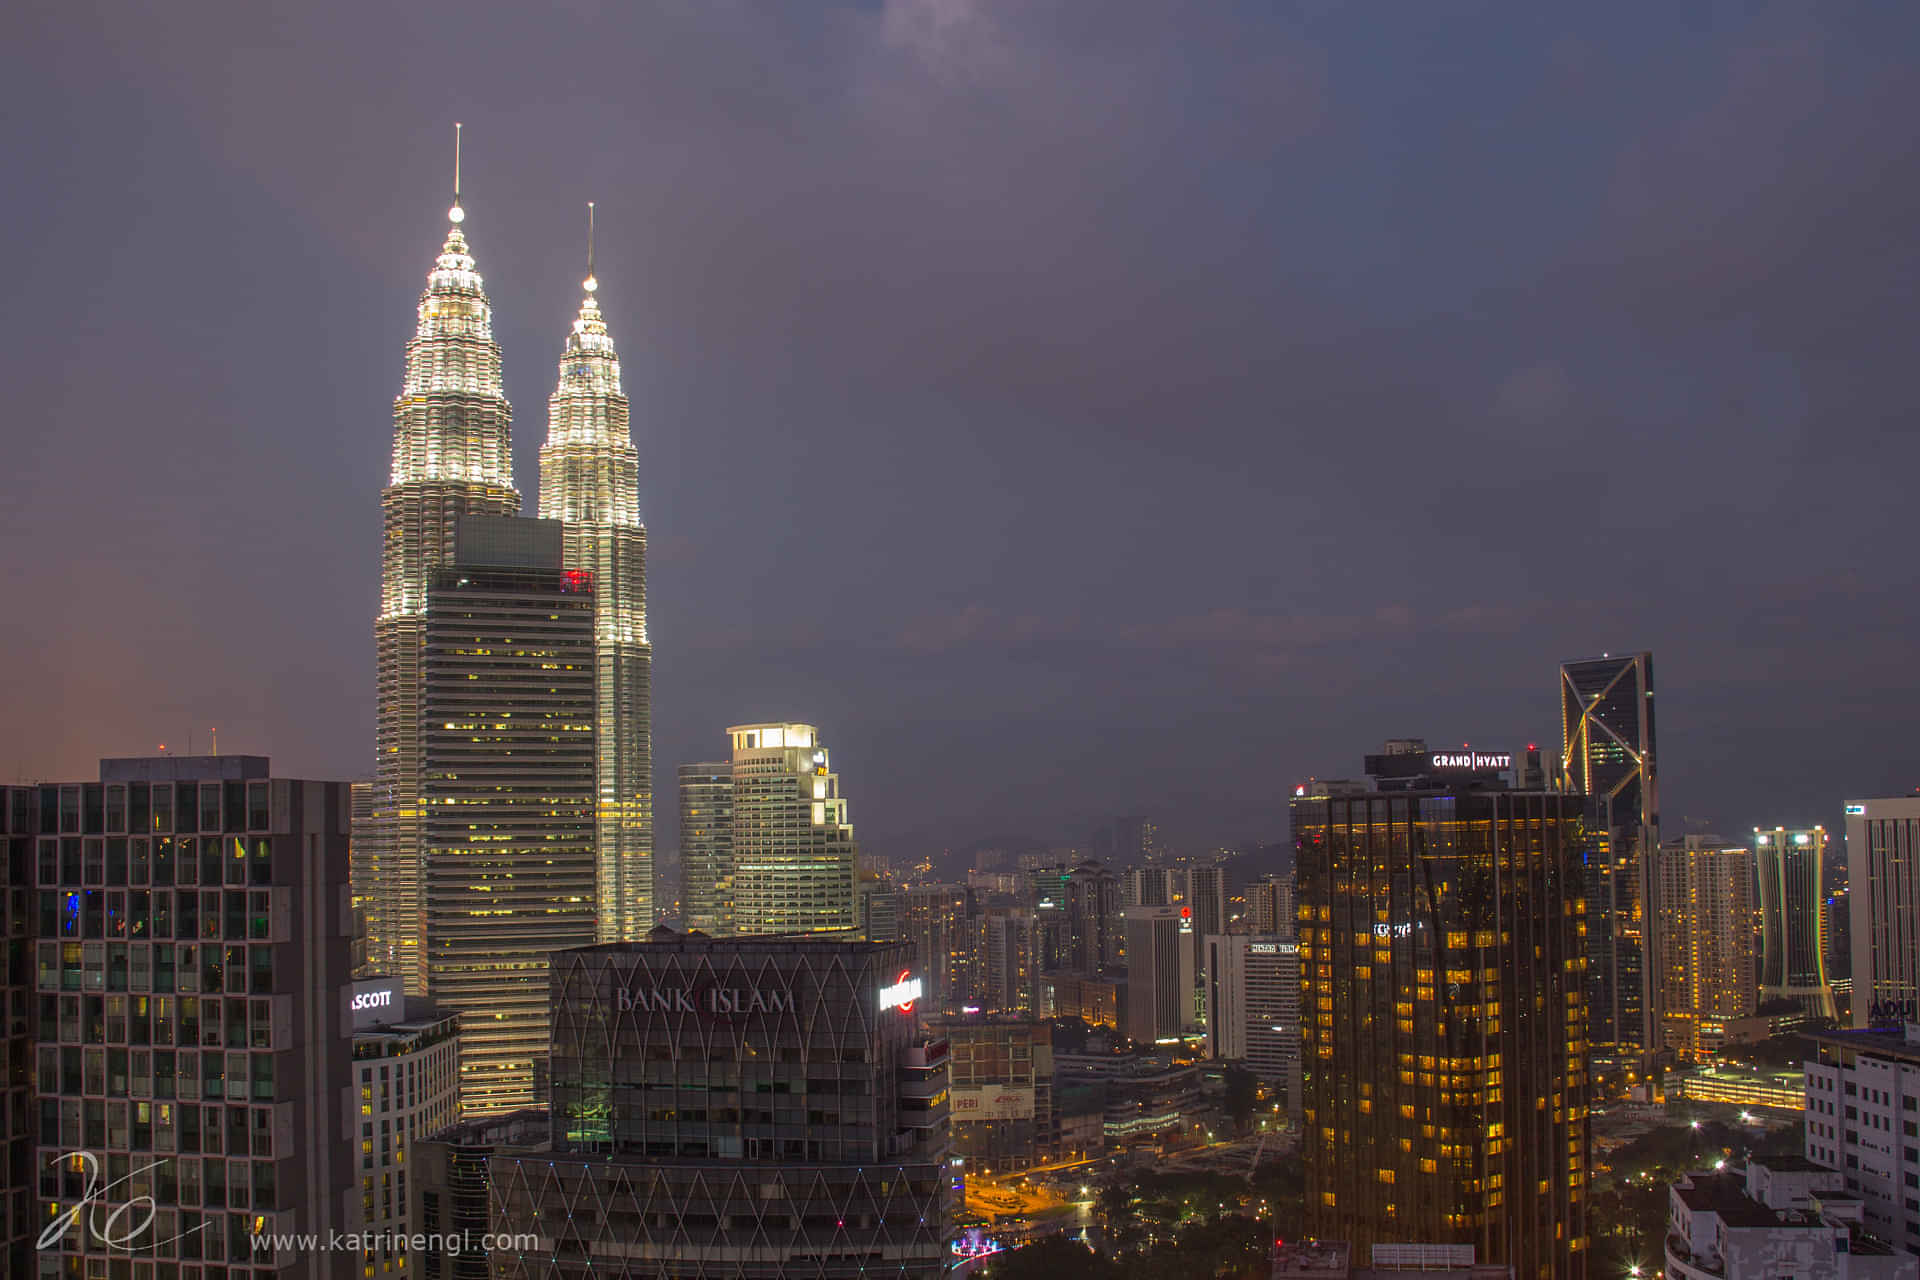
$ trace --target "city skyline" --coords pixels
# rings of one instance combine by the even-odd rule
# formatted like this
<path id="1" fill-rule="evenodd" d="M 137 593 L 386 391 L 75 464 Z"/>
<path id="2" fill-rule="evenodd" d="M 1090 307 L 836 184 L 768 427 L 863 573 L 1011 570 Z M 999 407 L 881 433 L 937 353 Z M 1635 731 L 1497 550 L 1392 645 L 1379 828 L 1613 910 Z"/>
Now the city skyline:
<path id="1" fill-rule="evenodd" d="M 1917 443 L 1904 431 L 1906 316 L 1913 85 L 1895 73 L 1913 16 L 1750 15 L 1700 27 L 1607 15 L 1413 22 L 1386 36 L 1349 15 L 1171 21 L 1117 10 L 1098 33 L 1052 13 L 899 5 L 746 29 L 720 13 L 397 24 L 377 47 L 332 13 L 225 28 L 49 12 L 30 18 L 9 92 L 61 123 L 17 148 L 46 190 L 0 215 L 31 255 L 0 334 L 26 440 L 4 483 L 17 583 L 49 564 L 97 567 L 96 588 L 12 622 L 1 649 L 21 738 L 0 763 L 7 779 L 75 776 L 97 755 L 219 739 L 310 776 L 361 777 L 373 724 L 367 618 L 383 441 L 412 285 L 442 209 L 447 125 L 469 124 L 467 203 L 495 307 L 506 395 L 524 405 L 552 388 L 553 334 L 578 310 L 579 204 L 599 200 L 607 321 L 626 347 L 665 682 L 656 701 L 655 789 L 710 752 L 710 725 L 787 717 L 832 725 L 874 851 L 905 856 L 1004 835 L 1078 839 L 1099 815 L 1148 811 L 1181 846 L 1278 838 L 1266 774 L 1301 775 L 1397 729 L 1512 745 L 1553 738 L 1540 675 L 1561 659 L 1618 645 L 1662 654 L 1665 830 L 1745 830 L 1758 820 L 1838 829 L 1845 795 L 1904 793 L 1914 778 L 1894 726 L 1920 709 L 1893 638 L 1912 631 L 1889 501 Z M 1569 484 L 1604 494 L 1576 539 L 1634 589 L 1575 590 L 1553 575 L 1553 503 Z M 1520 599 L 1486 588 L 1442 600 L 1401 557 L 1415 543 L 1541 583 Z M 973 795 L 947 794 L 908 766 L 926 739 L 980 762 Z M 250 646 L 197 638 L 236 587 L 258 597 L 265 622 Z M 395 72 L 433 47 L 493 97 Z M 310 51 L 367 93 L 325 113 Z M 1384 458 L 1386 498 L 1364 523 L 1339 518 Z M 512 475 L 531 496 L 540 434 L 522 421 Z M 983 130 L 968 106 L 984 93 L 1026 128 Z M 1126 731 L 1139 749 L 1098 761 L 1070 746 Z M 1123 96 L 1101 72 L 1097 47 L 1140 69 Z M 1180 93 L 1196 66 L 1224 88 L 1218 102 Z M 1599 441 L 1645 454 L 1633 468 L 1602 469 Z M 80 376 L 64 344 L 114 351 Z M 817 500 L 828 483 L 871 496 L 844 509 Z M 1761 740 L 1821 747 L 1752 752 L 1728 771 L 1731 751 Z M 1403 673 L 1391 702 L 1366 691 L 1380 669 Z M 209 61 L 237 39 L 258 47 L 245 64 Z M 1013 191 L 1005 209 L 979 207 L 973 190 Z M 743 40 L 769 78 L 742 79 Z M 551 103 L 526 85 L 582 84 Z M 1795 521 L 1765 516 L 1791 490 Z"/>

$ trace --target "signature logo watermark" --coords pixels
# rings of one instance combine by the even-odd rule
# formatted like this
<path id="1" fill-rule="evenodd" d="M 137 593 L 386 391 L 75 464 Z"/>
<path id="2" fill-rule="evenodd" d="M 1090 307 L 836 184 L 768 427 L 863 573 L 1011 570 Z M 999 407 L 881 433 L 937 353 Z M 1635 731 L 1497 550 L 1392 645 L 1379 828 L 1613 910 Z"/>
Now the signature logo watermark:
<path id="1" fill-rule="evenodd" d="M 69 1161 L 78 1161 L 88 1177 L 81 1198 L 47 1225 L 38 1238 L 36 1249 L 47 1250 L 77 1224 L 83 1224 L 83 1233 L 108 1248 L 131 1252 L 157 1220 L 160 1205 L 152 1195 L 137 1195 L 107 1212 L 103 1220 L 99 1215 L 106 1193 L 144 1173 L 173 1162 L 167 1158 L 142 1167 L 111 1183 L 101 1183 L 102 1173 L 98 1156 L 83 1150 L 64 1153 L 46 1166 L 51 1169 Z M 151 1244 L 154 1248 L 206 1229 L 213 1223 L 204 1223 L 190 1230 Z M 145 1216 L 129 1223 L 126 1216 L 142 1212 Z"/>
<path id="2" fill-rule="evenodd" d="M 166 1158 L 137 1168 L 114 1182 L 103 1182 L 100 1158 L 93 1153 L 78 1149 L 59 1156 L 46 1167 L 50 1168 L 76 1161 L 87 1177 L 82 1197 L 49 1222 L 40 1235 L 35 1248 L 45 1250 L 57 1245 L 77 1224 L 95 1242 L 108 1249 L 130 1253 L 155 1249 L 216 1225 L 211 1220 L 162 1240 L 144 1240 L 158 1218 L 160 1206 L 154 1195 L 141 1194 L 108 1208 L 106 1194 L 143 1174 L 173 1162 Z M 347 1232 L 251 1234 L 250 1247 L 255 1253 L 372 1252 L 436 1251 L 451 1255 L 498 1250 L 530 1251 L 538 1245 L 533 1234 L 488 1234 L 475 1239 L 466 1233 L 409 1233 L 386 1231 Z"/>

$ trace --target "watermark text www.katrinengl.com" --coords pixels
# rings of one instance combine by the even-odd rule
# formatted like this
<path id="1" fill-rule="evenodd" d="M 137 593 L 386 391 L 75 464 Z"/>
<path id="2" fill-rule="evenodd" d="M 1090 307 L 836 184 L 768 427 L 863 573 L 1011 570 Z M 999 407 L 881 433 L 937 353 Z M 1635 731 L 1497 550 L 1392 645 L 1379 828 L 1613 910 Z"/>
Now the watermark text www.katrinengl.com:
<path id="1" fill-rule="evenodd" d="M 383 1252 L 432 1251 L 446 1254 L 485 1253 L 496 1249 L 506 1251 L 529 1251 L 536 1248 L 537 1237 L 530 1233 L 410 1233 L 381 1231 L 351 1232 L 330 1231 L 326 1233 L 269 1233 L 250 1236 L 252 1247 L 256 1253 L 295 1254 L 318 1252 Z"/>
<path id="2" fill-rule="evenodd" d="M 99 1157 L 87 1151 L 73 1151 L 58 1157 L 49 1167 L 68 1162 L 87 1179 L 79 1199 L 51 1220 L 38 1239 L 38 1249 L 49 1249 L 76 1225 L 97 1244 L 130 1252 L 166 1244 L 208 1228 L 206 1222 L 159 1242 L 145 1239 L 160 1213 L 155 1196 L 139 1194 L 108 1210 L 103 1203 L 109 1191 L 171 1161 L 163 1159 L 144 1166 L 111 1183 L 102 1183 Z M 531 1251 L 537 1247 L 534 1234 L 409 1233 L 385 1231 L 254 1233 L 249 1238 L 254 1253 L 307 1253 L 323 1251 L 380 1252 L 434 1251 L 448 1255 L 492 1251 Z"/>

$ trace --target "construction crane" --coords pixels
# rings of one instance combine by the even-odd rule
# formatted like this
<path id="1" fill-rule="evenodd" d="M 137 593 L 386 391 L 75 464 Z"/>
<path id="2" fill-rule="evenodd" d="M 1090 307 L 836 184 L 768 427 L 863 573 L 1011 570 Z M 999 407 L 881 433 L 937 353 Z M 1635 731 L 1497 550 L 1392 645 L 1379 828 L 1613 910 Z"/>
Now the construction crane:
<path id="1" fill-rule="evenodd" d="M 1251 1186 L 1259 1162 L 1269 1135 L 1268 1131 L 1262 1131 L 1255 1148 L 1247 1171 L 1245 1175 L 1246 1182 Z"/>

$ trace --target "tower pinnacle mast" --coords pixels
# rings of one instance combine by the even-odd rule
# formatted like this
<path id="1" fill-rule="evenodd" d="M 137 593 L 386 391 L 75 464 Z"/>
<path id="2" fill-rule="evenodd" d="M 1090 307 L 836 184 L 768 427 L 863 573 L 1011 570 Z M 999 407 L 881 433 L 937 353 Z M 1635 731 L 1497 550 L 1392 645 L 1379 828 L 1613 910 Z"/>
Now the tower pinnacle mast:
<path id="1" fill-rule="evenodd" d="M 593 575 L 596 608 L 598 853 L 598 938 L 604 941 L 642 939 L 654 921 L 650 709 L 651 650 L 647 632 L 645 585 L 646 530 L 640 518 L 637 455 L 630 437 L 628 401 L 622 390 L 620 364 L 597 298 L 595 204 L 588 202 L 588 270 L 582 302 L 563 349 L 556 389 L 549 401 L 549 434 L 540 452 L 539 516 L 565 521 L 565 564 Z"/>

